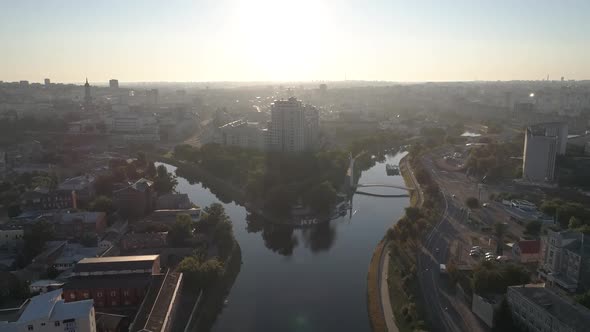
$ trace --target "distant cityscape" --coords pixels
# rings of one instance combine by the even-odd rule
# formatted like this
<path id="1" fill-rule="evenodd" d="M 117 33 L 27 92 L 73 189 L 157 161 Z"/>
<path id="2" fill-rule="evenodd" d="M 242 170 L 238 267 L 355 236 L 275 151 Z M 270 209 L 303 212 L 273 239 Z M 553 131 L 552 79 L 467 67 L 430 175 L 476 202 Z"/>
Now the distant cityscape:
<path id="1" fill-rule="evenodd" d="M 250 312 L 243 294 L 264 293 L 256 278 L 276 292 L 262 269 L 275 255 L 332 264 L 335 271 L 348 271 L 342 282 L 368 274 L 366 289 L 343 290 L 341 286 L 323 285 L 332 292 L 342 292 L 360 330 L 381 324 L 388 330 L 431 327 L 433 331 L 486 331 L 494 328 L 528 331 L 584 331 L 590 322 L 590 240 L 590 199 L 590 82 L 564 80 L 398 84 L 393 82 L 225 83 L 125 83 L 114 79 L 98 84 L 87 78 L 82 85 L 54 83 L 47 77 L 42 83 L 0 82 L 0 207 L 0 331 L 175 331 L 228 330 L 239 325 L 238 312 Z M 309 273 L 313 280 L 298 275 L 305 287 L 316 287 L 323 276 L 315 266 L 306 272 L 287 262 L 290 273 Z M 279 207 L 298 218 L 297 224 L 269 219 L 268 209 Z M 347 256 L 362 253 L 363 259 L 343 259 L 334 243 L 346 243 Z M 255 326 L 263 330 L 285 328 L 284 321 Z M 233 285 L 242 273 L 252 273 L 248 281 Z M 347 329 L 340 324 L 324 322 L 326 329 Z M 286 313 L 269 305 L 266 309 L 283 317 Z M 297 297 L 287 293 L 286 300 L 296 306 Z M 275 275 L 279 283 L 295 282 Z"/>

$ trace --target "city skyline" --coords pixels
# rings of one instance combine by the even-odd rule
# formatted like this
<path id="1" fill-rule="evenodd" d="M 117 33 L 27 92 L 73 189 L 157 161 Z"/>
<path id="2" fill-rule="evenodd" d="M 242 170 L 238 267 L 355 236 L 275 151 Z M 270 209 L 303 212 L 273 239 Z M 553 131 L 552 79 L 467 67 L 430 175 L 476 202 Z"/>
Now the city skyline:
<path id="1" fill-rule="evenodd" d="M 0 80 L 9 81 L 28 80 L 41 83 L 47 76 L 54 82 L 81 82 L 87 75 L 92 83 L 117 78 L 122 82 L 295 81 L 325 81 L 353 80 L 411 82 L 436 81 L 512 80 L 569 79 L 590 79 L 590 64 L 585 57 L 590 51 L 585 32 L 590 30 L 590 22 L 585 19 L 590 3 L 575 0 L 566 2 L 550 1 L 456 1 L 453 6 L 434 1 L 420 1 L 409 4 L 401 1 L 374 1 L 368 4 L 358 1 L 299 1 L 295 7 L 291 2 L 262 0 L 250 1 L 221 0 L 217 1 L 176 1 L 171 4 L 157 1 L 141 1 L 82 3 L 67 1 L 57 3 L 24 1 L 15 3 L 4 2 L 0 17 L 0 38 L 3 42 L 3 62 L 0 66 Z"/>

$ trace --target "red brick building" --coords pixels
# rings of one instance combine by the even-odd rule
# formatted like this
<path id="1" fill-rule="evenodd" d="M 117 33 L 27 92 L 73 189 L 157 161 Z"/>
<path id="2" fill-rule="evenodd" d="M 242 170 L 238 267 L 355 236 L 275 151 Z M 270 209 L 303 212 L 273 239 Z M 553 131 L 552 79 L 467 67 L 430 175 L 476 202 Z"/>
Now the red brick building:
<path id="1" fill-rule="evenodd" d="M 140 305 L 147 292 L 154 275 L 160 275 L 160 260 L 159 255 L 144 255 L 142 256 L 125 256 L 90 258 L 84 259 L 77 263 L 72 273 L 73 276 L 64 287 L 64 299 L 68 302 L 89 299 L 93 299 L 96 308 L 109 307 L 126 307 L 131 306 L 135 307 Z"/>

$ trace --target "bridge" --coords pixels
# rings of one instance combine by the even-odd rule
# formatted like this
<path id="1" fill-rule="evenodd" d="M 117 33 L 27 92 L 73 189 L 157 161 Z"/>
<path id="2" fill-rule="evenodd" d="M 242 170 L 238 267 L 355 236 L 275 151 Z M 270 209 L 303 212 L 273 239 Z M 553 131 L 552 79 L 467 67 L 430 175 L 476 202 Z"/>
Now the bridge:
<path id="1" fill-rule="evenodd" d="M 355 184 L 354 177 L 354 166 L 356 158 L 357 158 L 364 154 L 364 151 L 353 157 L 352 154 L 349 154 L 349 166 L 346 174 L 345 181 L 345 185 L 348 189 L 349 195 L 353 193 L 358 193 L 366 195 L 376 196 L 383 197 L 406 197 L 409 195 L 383 194 L 375 194 L 364 192 L 358 191 L 357 188 L 378 187 L 393 188 L 408 191 L 408 192 L 414 190 L 414 188 L 407 187 L 400 185 L 385 183 L 370 183 L 360 184 L 362 183 Z"/>
<path id="2" fill-rule="evenodd" d="M 357 183 L 356 188 L 369 187 L 379 187 L 394 188 L 409 191 L 414 190 L 414 188 L 411 188 L 399 185 L 389 184 L 369 183 L 367 184 L 358 184 Z"/>

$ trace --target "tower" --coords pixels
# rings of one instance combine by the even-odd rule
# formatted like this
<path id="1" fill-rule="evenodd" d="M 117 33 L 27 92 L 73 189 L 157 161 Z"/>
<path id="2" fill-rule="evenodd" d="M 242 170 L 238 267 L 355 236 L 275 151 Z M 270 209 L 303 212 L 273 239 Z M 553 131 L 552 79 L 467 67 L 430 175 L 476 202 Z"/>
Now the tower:
<path id="1" fill-rule="evenodd" d="M 84 97 L 84 101 L 86 105 L 90 105 L 92 101 L 90 86 L 88 82 L 88 80 L 86 77 L 86 81 L 84 87 L 84 92 L 85 90 Z"/>

